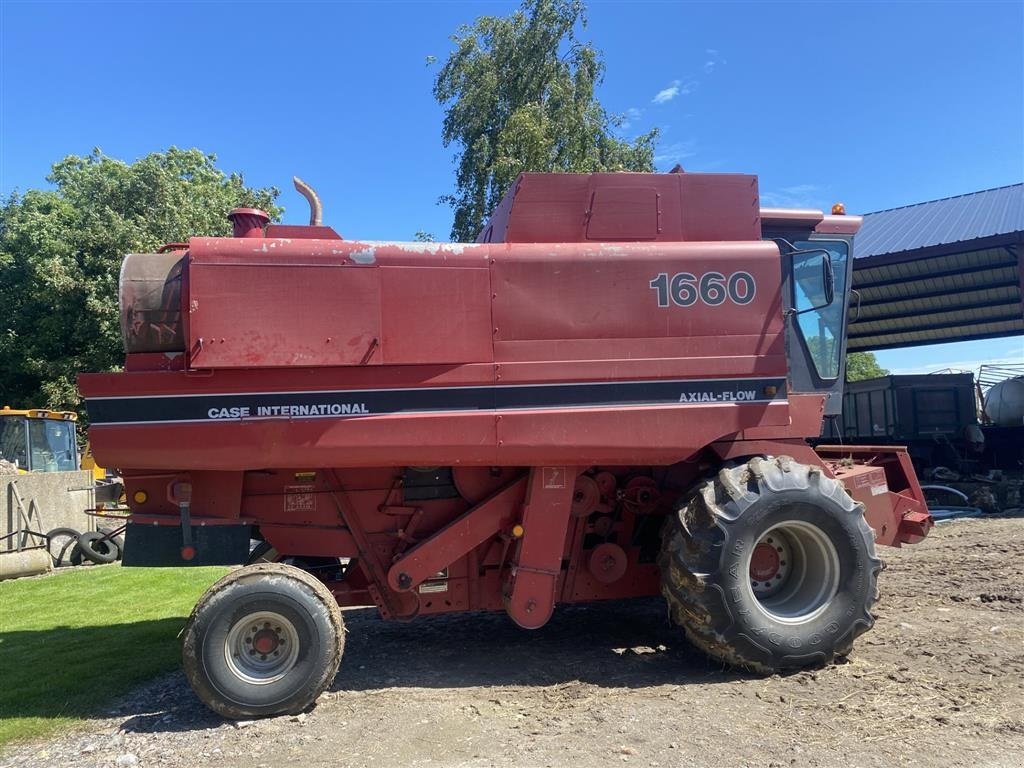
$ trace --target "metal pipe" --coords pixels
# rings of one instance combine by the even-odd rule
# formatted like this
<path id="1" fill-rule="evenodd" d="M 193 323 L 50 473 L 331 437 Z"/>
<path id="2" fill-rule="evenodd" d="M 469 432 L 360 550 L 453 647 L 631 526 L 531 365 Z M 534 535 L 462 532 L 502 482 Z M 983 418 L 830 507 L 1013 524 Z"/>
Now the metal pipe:
<path id="1" fill-rule="evenodd" d="M 320 226 L 322 222 L 322 204 L 317 194 L 312 187 L 303 181 L 299 177 L 293 176 L 293 183 L 296 190 L 305 197 L 310 206 L 310 217 L 309 224 L 312 226 Z"/>

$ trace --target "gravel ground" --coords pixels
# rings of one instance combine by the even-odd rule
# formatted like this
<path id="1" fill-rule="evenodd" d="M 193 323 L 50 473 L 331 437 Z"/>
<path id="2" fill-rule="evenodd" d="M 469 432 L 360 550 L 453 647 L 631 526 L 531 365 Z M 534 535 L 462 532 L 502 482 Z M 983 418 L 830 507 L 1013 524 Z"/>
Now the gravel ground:
<path id="1" fill-rule="evenodd" d="M 714 766 L 987 766 L 1005 768 L 1024 766 L 1024 518 L 988 518 L 941 525 L 923 544 L 901 550 L 882 550 L 887 563 L 875 630 L 862 637 L 846 664 L 769 679 L 723 670 L 689 647 L 666 621 L 659 599 L 558 610 L 550 625 L 533 633 L 517 629 L 503 615 L 464 615 L 421 619 L 411 624 L 383 623 L 369 610 L 346 610 L 349 634 L 343 665 L 331 691 L 308 714 L 234 724 L 219 719 L 197 703 L 180 672 L 152 682 L 82 729 L 39 743 L 16 745 L 0 753 L 0 767 L 59 766 L 261 767 L 302 766 Z"/>

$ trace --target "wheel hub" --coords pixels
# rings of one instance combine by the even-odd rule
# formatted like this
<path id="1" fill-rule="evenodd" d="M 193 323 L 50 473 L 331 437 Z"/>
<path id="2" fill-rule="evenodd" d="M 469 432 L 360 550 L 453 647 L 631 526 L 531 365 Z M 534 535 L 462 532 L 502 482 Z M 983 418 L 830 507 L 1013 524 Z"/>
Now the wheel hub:
<path id="1" fill-rule="evenodd" d="M 780 557 L 774 546 L 763 541 L 757 545 L 753 553 L 750 568 L 750 574 L 753 581 L 767 582 L 773 579 L 778 573 L 780 566 Z"/>
<path id="2" fill-rule="evenodd" d="M 835 548 L 823 530 L 812 524 L 801 521 L 789 521 L 775 526 L 763 534 L 752 551 L 748 568 L 751 588 L 760 609 L 778 622 L 795 624 L 808 621 L 824 610 L 839 587 L 839 563 Z"/>
<path id="3" fill-rule="evenodd" d="M 281 679 L 294 665 L 298 655 L 298 633 L 291 621 L 278 613 L 263 611 L 251 614 L 238 620 L 228 633 L 224 647 L 225 658 L 230 669 L 239 678 L 253 684 L 266 684 Z"/>
<path id="4" fill-rule="evenodd" d="M 280 640 L 276 632 L 269 628 L 265 628 L 257 632 L 252 639 L 252 645 L 258 654 L 271 654 L 280 646 Z"/>
<path id="5" fill-rule="evenodd" d="M 784 585 L 792 569 L 792 553 L 788 538 L 783 531 L 776 529 L 764 535 L 753 549 L 749 570 L 752 587 L 757 598 L 762 599 L 776 595 Z"/>

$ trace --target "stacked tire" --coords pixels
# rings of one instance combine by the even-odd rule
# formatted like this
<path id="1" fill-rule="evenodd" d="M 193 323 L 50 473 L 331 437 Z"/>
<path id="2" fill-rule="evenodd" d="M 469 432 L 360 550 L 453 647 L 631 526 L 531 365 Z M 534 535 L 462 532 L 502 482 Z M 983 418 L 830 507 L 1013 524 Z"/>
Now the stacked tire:
<path id="1" fill-rule="evenodd" d="M 96 531 L 89 531 L 81 533 L 72 528 L 56 528 L 46 534 L 55 568 L 65 565 L 81 565 L 87 562 L 95 564 L 107 564 L 120 560 L 123 555 L 124 542 L 122 536 L 114 534 L 114 529 L 101 527 Z"/>

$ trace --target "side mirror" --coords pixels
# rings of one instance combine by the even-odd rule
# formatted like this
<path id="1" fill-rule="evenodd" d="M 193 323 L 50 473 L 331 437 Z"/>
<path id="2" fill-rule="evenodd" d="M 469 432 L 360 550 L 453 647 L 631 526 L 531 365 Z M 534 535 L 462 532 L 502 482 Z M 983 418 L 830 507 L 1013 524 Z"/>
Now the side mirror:
<path id="1" fill-rule="evenodd" d="M 825 251 L 822 257 L 822 268 L 823 272 L 822 276 L 824 285 L 825 305 L 831 305 L 835 297 L 835 277 L 829 252 Z"/>
<path id="2" fill-rule="evenodd" d="M 794 289 L 795 295 L 794 314 L 818 310 L 831 305 L 835 299 L 835 276 L 830 252 L 824 249 L 792 250 Z M 814 261 L 820 255 L 820 264 Z"/>

